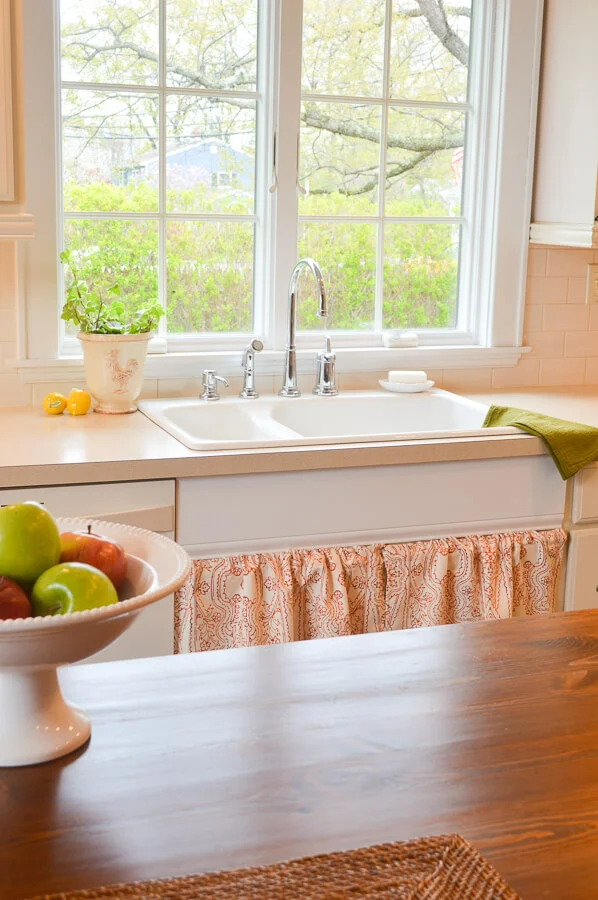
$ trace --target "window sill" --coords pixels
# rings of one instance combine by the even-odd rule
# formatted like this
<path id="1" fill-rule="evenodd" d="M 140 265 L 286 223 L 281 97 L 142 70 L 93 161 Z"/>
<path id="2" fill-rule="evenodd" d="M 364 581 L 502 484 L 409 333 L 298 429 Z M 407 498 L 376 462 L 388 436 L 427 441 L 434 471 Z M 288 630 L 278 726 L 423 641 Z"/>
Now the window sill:
<path id="1" fill-rule="evenodd" d="M 459 347 L 373 348 L 336 349 L 338 373 L 377 372 L 396 368 L 433 369 L 461 369 L 491 367 L 514 367 L 524 353 L 531 349 L 526 347 L 496 347 L 463 346 Z M 224 351 L 196 353 L 149 354 L 147 359 L 145 377 L 151 379 L 179 379 L 200 376 L 203 368 L 213 368 L 226 377 L 241 374 L 241 352 Z M 23 382 L 33 384 L 84 379 L 83 357 L 62 357 L 55 359 L 21 359 L 7 361 Z M 274 374 L 282 372 L 284 353 L 280 351 L 264 351 L 257 357 L 256 370 L 261 374 Z M 298 373 L 308 373 L 314 370 L 315 350 L 297 350 Z"/>

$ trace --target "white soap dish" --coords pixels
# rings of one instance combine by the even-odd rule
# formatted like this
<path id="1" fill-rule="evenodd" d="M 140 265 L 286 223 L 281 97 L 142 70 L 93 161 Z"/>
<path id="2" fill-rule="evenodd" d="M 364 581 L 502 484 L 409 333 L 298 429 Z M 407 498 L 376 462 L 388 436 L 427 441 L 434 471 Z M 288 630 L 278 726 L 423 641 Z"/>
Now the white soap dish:
<path id="1" fill-rule="evenodd" d="M 379 385 L 384 389 L 392 392 L 401 393 L 416 393 L 426 391 L 434 386 L 435 382 L 430 380 L 423 382 L 411 384 L 396 382 L 392 382 L 384 380 L 379 380 Z"/>

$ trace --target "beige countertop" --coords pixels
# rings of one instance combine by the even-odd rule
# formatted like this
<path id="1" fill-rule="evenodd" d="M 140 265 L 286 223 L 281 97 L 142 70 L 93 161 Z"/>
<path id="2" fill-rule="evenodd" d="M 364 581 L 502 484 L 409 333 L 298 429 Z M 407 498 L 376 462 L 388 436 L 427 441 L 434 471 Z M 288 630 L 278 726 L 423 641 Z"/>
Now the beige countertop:
<path id="1" fill-rule="evenodd" d="M 521 434 L 475 437 L 293 448 L 203 452 L 189 450 L 140 413 L 128 416 L 105 416 L 90 414 L 83 417 L 49 417 L 36 408 L 0 408 L 0 488 L 168 478 L 399 464 L 540 455 L 546 452 L 540 440 Z M 467 396 L 487 404 L 514 405 L 598 426 L 598 389 L 592 387 L 476 392 L 467 392 Z"/>

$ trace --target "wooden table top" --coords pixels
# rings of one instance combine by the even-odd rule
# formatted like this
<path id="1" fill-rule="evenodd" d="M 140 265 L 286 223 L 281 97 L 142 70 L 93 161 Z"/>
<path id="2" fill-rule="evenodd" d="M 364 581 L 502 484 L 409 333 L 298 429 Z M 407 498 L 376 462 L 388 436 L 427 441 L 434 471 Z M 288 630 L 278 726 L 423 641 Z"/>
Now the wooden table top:
<path id="1" fill-rule="evenodd" d="M 471 841 L 525 899 L 580 900 L 598 896 L 598 610 L 536 618 L 444 627 L 151 660 L 73 667 L 63 673 L 64 694 L 92 716 L 92 743 L 69 758 L 34 767 L 0 770 L 0 898 L 22 900 L 36 894 L 250 865 L 444 832 L 458 832 Z"/>

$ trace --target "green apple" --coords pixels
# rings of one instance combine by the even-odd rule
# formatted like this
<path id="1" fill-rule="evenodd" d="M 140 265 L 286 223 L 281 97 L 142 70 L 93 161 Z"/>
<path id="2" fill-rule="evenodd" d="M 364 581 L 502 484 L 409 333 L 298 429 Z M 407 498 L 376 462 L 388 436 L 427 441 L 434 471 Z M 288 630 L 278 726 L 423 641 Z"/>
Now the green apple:
<path id="1" fill-rule="evenodd" d="M 59 615 L 88 610 L 118 602 L 118 595 L 110 579 L 102 572 L 88 564 L 75 562 L 66 562 L 54 566 L 46 571 L 36 580 L 31 593 L 31 602 L 34 616 Z"/>
<path id="2" fill-rule="evenodd" d="M 27 590 L 45 570 L 57 564 L 60 560 L 61 548 L 59 532 L 53 517 L 43 506 L 35 502 L 28 501 L 0 508 L 0 574 L 15 581 Z"/>

